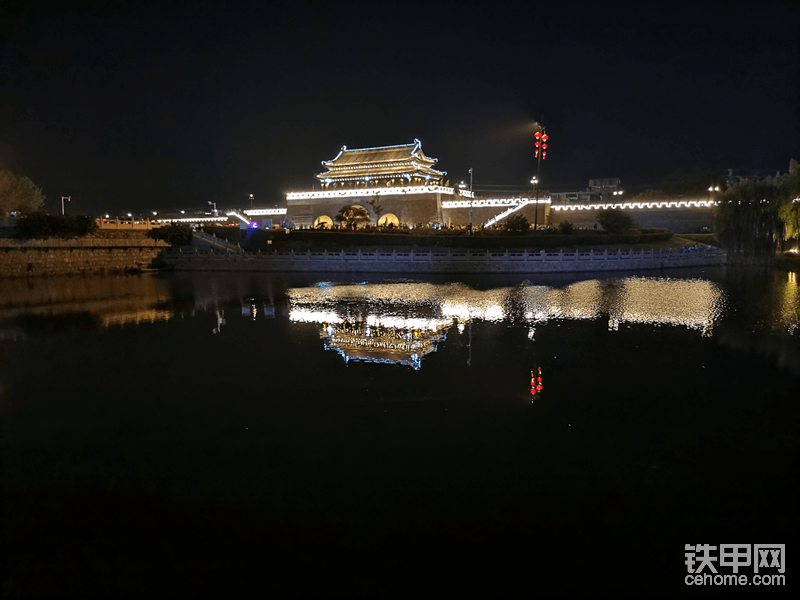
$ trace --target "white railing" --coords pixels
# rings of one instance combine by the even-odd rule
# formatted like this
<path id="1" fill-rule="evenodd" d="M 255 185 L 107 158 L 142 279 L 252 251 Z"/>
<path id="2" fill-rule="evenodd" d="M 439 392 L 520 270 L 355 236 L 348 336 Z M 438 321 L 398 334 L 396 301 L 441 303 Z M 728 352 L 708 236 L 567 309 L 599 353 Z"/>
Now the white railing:
<path id="1" fill-rule="evenodd" d="M 424 252 L 402 249 L 366 251 L 356 250 L 333 252 L 326 251 L 246 253 L 235 255 L 205 251 L 196 248 L 178 247 L 165 249 L 166 258 L 179 258 L 188 256 L 226 261 L 258 262 L 262 261 L 283 267 L 302 266 L 305 271 L 346 263 L 359 263 L 364 266 L 378 266 L 382 263 L 429 263 L 443 267 L 471 263 L 475 266 L 498 266 L 505 263 L 519 268 L 520 263 L 568 263 L 599 264 L 603 262 L 617 263 L 622 270 L 627 262 L 632 269 L 647 263 L 651 266 L 676 266 L 696 264 L 715 264 L 724 262 L 726 253 L 715 248 L 652 250 L 605 252 L 584 251 L 566 252 L 556 252 L 517 250 L 487 250 L 483 251 L 431 250 Z"/>
<path id="2" fill-rule="evenodd" d="M 537 200 L 527 199 L 518 204 L 517 206 L 513 206 L 505 211 L 493 217 L 483 225 L 486 228 L 490 227 L 499 221 L 508 216 L 519 210 L 525 206 L 532 203 L 537 203 Z"/>

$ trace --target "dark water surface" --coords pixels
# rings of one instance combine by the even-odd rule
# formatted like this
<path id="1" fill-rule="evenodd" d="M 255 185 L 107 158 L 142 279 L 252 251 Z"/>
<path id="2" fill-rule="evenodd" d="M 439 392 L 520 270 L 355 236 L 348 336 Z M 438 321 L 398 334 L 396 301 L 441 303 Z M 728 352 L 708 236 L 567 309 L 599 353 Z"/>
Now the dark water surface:
<path id="1" fill-rule="evenodd" d="M 798 533 L 800 294 L 797 274 L 708 269 L 600 278 L 554 275 L 525 282 L 512 276 L 387 280 L 371 275 L 345 281 L 306 276 L 208 274 L 0 281 L 0 415 L 2 419 L 4 597 L 239 597 L 245 591 L 271 597 L 594 597 L 603 592 L 632 597 L 729 595 L 731 590 L 685 586 L 684 544 L 789 543 Z M 760 597 L 780 597 L 794 587 L 791 567 L 786 588 L 762 590 Z"/>

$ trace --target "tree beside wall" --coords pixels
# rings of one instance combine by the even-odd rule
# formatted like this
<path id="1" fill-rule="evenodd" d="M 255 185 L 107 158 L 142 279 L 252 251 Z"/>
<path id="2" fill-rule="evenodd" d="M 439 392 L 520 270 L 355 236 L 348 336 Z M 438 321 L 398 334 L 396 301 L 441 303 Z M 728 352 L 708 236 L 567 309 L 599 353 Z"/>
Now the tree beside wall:
<path id="1" fill-rule="evenodd" d="M 1 169 L 0 174 L 0 216 L 4 216 L 10 213 L 21 213 L 26 214 L 35 212 L 40 209 L 44 202 L 45 197 L 40 189 L 27 177 L 17 175 L 6 169 Z"/>
<path id="2" fill-rule="evenodd" d="M 356 205 L 342 207 L 339 212 L 334 218 L 335 221 L 348 229 L 356 229 L 369 223 L 370 217 L 367 209 L 362 206 Z"/>

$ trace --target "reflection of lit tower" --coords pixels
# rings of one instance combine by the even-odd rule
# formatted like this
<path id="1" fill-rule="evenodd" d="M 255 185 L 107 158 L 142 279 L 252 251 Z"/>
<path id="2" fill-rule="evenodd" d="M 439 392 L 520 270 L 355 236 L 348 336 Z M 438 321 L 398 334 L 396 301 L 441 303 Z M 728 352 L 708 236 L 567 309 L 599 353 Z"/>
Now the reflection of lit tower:
<path id="1" fill-rule="evenodd" d="M 216 334 L 221 332 L 221 327 L 227 323 L 224 317 L 224 311 L 217 309 L 216 312 L 216 327 L 212 329 L 212 333 Z"/>
<path id="2" fill-rule="evenodd" d="M 428 354 L 435 351 L 437 344 L 446 338 L 445 332 L 450 324 L 442 324 L 431 330 L 422 330 L 415 328 L 381 324 L 377 323 L 371 325 L 364 321 L 345 321 L 340 323 L 322 323 L 320 333 L 326 350 L 336 350 L 347 362 L 354 361 L 408 365 L 417 370 L 421 367 L 421 359 Z"/>
<path id="3" fill-rule="evenodd" d="M 535 202 L 534 225 L 534 231 L 538 226 L 539 198 L 539 190 L 538 183 L 540 180 L 540 174 L 541 162 L 546 159 L 548 142 L 549 137 L 546 133 L 546 127 L 536 122 L 537 131 L 534 135 L 535 141 L 535 157 L 537 160 L 537 174 L 535 178 Z"/>

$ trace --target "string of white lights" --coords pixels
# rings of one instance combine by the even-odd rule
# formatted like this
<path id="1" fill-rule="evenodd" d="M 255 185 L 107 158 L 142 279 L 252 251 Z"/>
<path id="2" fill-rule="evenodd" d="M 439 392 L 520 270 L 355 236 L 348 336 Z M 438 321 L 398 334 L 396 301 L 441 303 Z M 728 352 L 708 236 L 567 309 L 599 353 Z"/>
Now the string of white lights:
<path id="1" fill-rule="evenodd" d="M 245 210 L 243 211 L 246 215 L 251 216 L 274 215 L 284 215 L 288 212 L 286 208 L 278 208 L 274 209 L 257 209 Z"/>
<path id="2" fill-rule="evenodd" d="M 293 192 L 287 193 L 287 200 L 348 198 L 396 195 L 433 194 L 437 194 L 454 195 L 455 191 L 453 187 L 437 186 L 407 186 L 403 187 L 365 188 L 303 192 Z M 463 191 L 461 195 L 466 195 Z"/>
<path id="3" fill-rule="evenodd" d="M 707 201 L 668 201 L 646 202 L 611 203 L 591 204 L 552 205 L 550 210 L 561 211 L 590 210 L 625 209 L 641 209 L 664 208 L 709 208 L 717 205 L 716 201 L 709 200 Z"/>
<path id="4" fill-rule="evenodd" d="M 214 222 L 227 221 L 229 217 L 225 216 L 220 217 L 193 217 L 173 218 L 157 219 L 156 221 L 160 223 L 186 223 L 209 222 Z"/>
<path id="5" fill-rule="evenodd" d="M 535 203 L 535 199 L 525 198 L 510 198 L 506 199 L 483 199 L 468 201 L 458 200 L 442 202 L 442 208 L 468 208 L 472 207 L 476 208 L 485 207 L 503 207 L 516 206 L 522 204 Z M 538 203 L 543 204 L 549 204 L 552 200 L 548 197 L 538 199 Z M 461 191 L 462 195 L 468 196 L 469 192 Z"/>
<path id="6" fill-rule="evenodd" d="M 329 168 L 329 172 L 337 171 L 350 170 L 376 169 L 387 163 L 404 163 L 417 169 L 428 168 L 432 171 L 438 172 L 429 165 L 422 165 L 416 162 L 406 158 L 401 159 L 390 159 L 377 162 L 357 165 L 331 166 Z M 393 164 L 392 167 L 395 168 L 399 166 L 404 166 L 401 164 Z"/>

